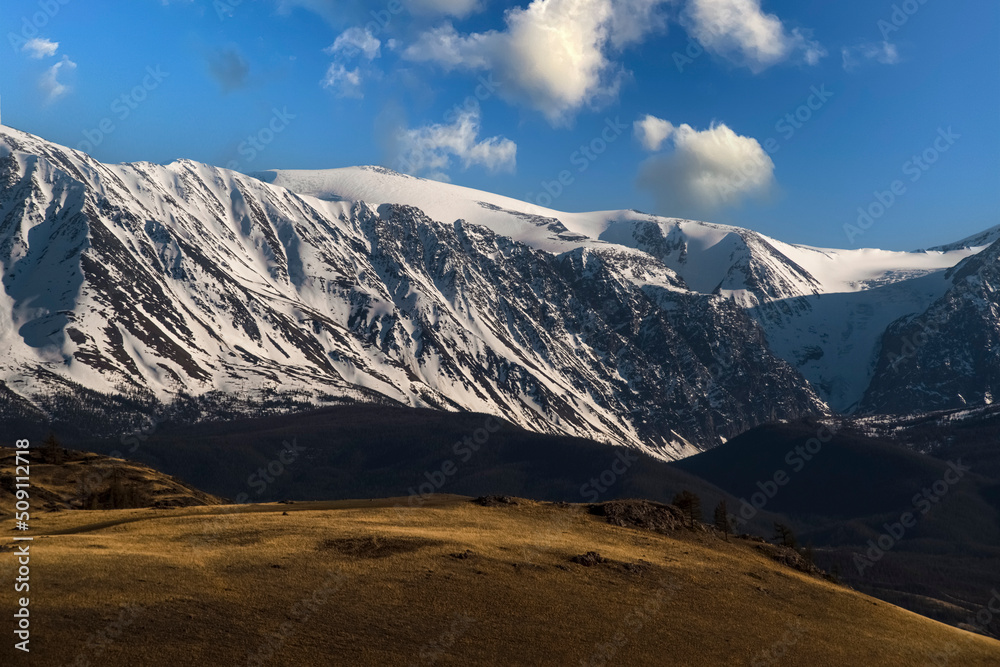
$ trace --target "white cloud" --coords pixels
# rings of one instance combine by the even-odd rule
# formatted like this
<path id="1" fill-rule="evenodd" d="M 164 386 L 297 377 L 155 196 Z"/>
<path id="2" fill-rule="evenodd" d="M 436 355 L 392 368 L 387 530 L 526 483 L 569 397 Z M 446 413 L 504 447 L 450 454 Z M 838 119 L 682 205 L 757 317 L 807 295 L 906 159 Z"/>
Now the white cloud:
<path id="1" fill-rule="evenodd" d="M 507 99 L 541 111 L 552 124 L 561 124 L 583 106 L 597 104 L 616 95 L 622 72 L 622 66 L 613 61 L 612 52 L 642 40 L 652 31 L 663 27 L 664 22 L 657 12 L 665 0 L 534 0 L 525 8 L 517 7 L 506 11 L 506 30 L 460 35 L 450 23 L 425 33 L 404 51 L 404 57 L 417 62 L 434 62 L 447 69 L 486 69 L 494 71 L 501 83 L 500 94 Z"/>
<path id="2" fill-rule="evenodd" d="M 511 140 L 497 136 L 477 141 L 480 129 L 480 109 L 474 108 L 460 111 L 451 124 L 435 124 L 413 129 L 401 129 L 396 136 L 397 163 L 402 171 L 413 174 L 421 174 L 446 181 L 445 173 L 451 166 L 453 157 L 459 161 L 464 170 L 477 164 L 492 172 L 501 171 L 513 171 L 516 165 L 516 144 Z"/>
<path id="3" fill-rule="evenodd" d="M 32 38 L 23 45 L 21 50 L 27 53 L 31 58 L 40 59 L 55 55 L 59 47 L 59 43 L 43 38 Z"/>
<path id="4" fill-rule="evenodd" d="M 40 87 L 45 95 L 47 102 L 52 102 L 66 94 L 69 90 L 69 87 L 59 81 L 59 77 L 63 70 L 70 71 L 75 70 L 77 65 L 66 56 L 43 73 L 39 82 Z"/>
<path id="5" fill-rule="evenodd" d="M 480 0 L 400 0 L 400 4 L 396 6 L 396 12 L 390 9 L 392 3 L 382 2 L 367 7 L 360 3 L 364 10 L 354 20 L 361 18 L 366 22 L 372 21 L 372 13 L 393 17 L 404 11 L 414 15 L 431 16 L 452 16 L 456 18 L 464 18 L 483 9 L 484 3 Z M 332 0 L 275 0 L 279 14 L 288 14 L 297 7 L 316 13 L 333 26 L 342 26 L 346 22 L 352 21 L 350 15 L 345 13 L 345 4 Z"/>
<path id="6" fill-rule="evenodd" d="M 358 67 L 351 70 L 346 69 L 345 66 L 339 63 L 331 63 L 321 84 L 325 88 L 331 89 L 339 97 L 355 98 L 359 99 L 363 97 L 361 86 L 362 78 Z"/>
<path id="7" fill-rule="evenodd" d="M 765 14 L 761 7 L 761 0 L 688 0 L 687 5 L 681 16 L 681 21 L 692 37 L 702 44 L 705 49 L 757 72 L 794 57 L 799 57 L 808 64 L 815 65 L 826 53 L 825 49 L 799 29 L 788 30 L 775 14 Z"/>
<path id="8" fill-rule="evenodd" d="M 670 122 L 648 114 L 633 123 L 633 131 L 636 138 L 644 149 L 651 151 L 658 151 L 666 139 L 674 132 L 675 128 Z"/>
<path id="9" fill-rule="evenodd" d="M 724 124 L 713 125 L 707 130 L 698 131 L 686 124 L 675 127 L 668 123 L 673 130 L 666 136 L 673 141 L 673 151 L 651 157 L 641 165 L 638 180 L 639 187 L 650 191 L 656 199 L 660 212 L 676 216 L 690 215 L 736 205 L 749 197 L 767 194 L 774 182 L 774 163 L 755 138 L 738 135 Z M 653 123 L 654 128 L 664 127 Z M 645 121 L 644 126 L 652 125 Z"/>
<path id="10" fill-rule="evenodd" d="M 610 42 L 615 48 L 620 49 L 632 44 L 641 42 L 650 33 L 662 31 L 667 26 L 666 16 L 661 9 L 664 4 L 673 4 L 675 0 L 613 0 L 610 27 Z"/>
<path id="11" fill-rule="evenodd" d="M 896 46 L 886 41 L 881 42 L 868 43 L 842 48 L 843 68 L 849 71 L 861 65 L 863 61 L 873 60 L 881 64 L 891 65 L 899 63 L 900 59 Z"/>
<path id="12" fill-rule="evenodd" d="M 369 30 L 353 27 L 346 30 L 337 37 L 332 45 L 324 51 L 329 54 L 340 55 L 347 58 L 362 56 L 369 61 L 379 57 L 381 43 Z"/>
<path id="13" fill-rule="evenodd" d="M 479 11 L 483 8 L 479 0 L 403 0 L 404 5 L 412 14 L 452 16 L 458 18 L 463 18 Z"/>
<path id="14" fill-rule="evenodd" d="M 379 78 L 381 71 L 367 64 L 380 57 L 381 42 L 367 29 L 353 27 L 342 32 L 324 52 L 334 56 L 334 62 L 330 64 L 321 85 L 325 88 L 331 89 L 340 97 L 363 98 L 362 80 L 371 77 Z M 348 70 L 344 63 L 356 59 L 368 62 Z"/>

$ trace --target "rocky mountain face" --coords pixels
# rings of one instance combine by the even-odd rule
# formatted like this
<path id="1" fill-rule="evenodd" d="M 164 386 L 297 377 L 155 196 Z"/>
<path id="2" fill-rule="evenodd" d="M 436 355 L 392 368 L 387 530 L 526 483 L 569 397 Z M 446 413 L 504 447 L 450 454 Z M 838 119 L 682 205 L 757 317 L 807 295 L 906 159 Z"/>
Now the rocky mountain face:
<path id="1" fill-rule="evenodd" d="M 544 251 L 469 220 L 437 220 L 414 206 L 352 200 L 325 201 L 235 173 L 196 163 L 102 165 L 83 154 L 8 128 L 0 128 L 0 389 L 6 403 L 53 418 L 85 409 L 87 402 L 113 401 L 120 410 L 138 412 L 199 397 L 240 398 L 249 405 L 283 394 L 310 405 L 357 399 L 492 413 L 535 431 L 596 437 L 672 460 L 709 447 L 760 423 L 826 412 L 825 404 L 794 368 L 771 352 L 761 329 L 739 304 L 721 294 L 699 294 L 654 254 L 608 242 Z M 213 402 L 203 401 L 199 417 L 211 416 Z"/>
<path id="2" fill-rule="evenodd" d="M 965 260 L 945 274 L 951 287 L 923 313 L 895 321 L 883 335 L 872 381 L 860 406 L 862 412 L 900 414 L 992 404 L 1000 392 L 1000 239 L 981 252 Z"/>
<path id="3" fill-rule="evenodd" d="M 758 232 L 731 226 L 656 216 L 631 210 L 567 213 L 489 193 L 408 176 L 384 169 L 363 167 L 313 171 L 281 170 L 253 174 L 263 181 L 326 200 L 410 204 L 439 221 L 472 220 L 503 236 L 516 239 L 533 248 L 559 255 L 582 248 L 604 251 L 613 248 L 620 256 L 629 251 L 668 268 L 664 284 L 671 288 L 678 283 L 696 293 L 721 296 L 742 308 L 761 326 L 771 350 L 799 371 L 822 399 L 839 412 L 855 412 L 872 378 L 882 334 L 893 321 L 923 312 L 950 287 L 943 273 L 1000 237 L 996 228 L 941 248 L 909 252 L 865 248 L 845 250 L 796 245 L 770 238 Z M 645 276 L 645 284 L 659 284 L 656 276 Z"/>

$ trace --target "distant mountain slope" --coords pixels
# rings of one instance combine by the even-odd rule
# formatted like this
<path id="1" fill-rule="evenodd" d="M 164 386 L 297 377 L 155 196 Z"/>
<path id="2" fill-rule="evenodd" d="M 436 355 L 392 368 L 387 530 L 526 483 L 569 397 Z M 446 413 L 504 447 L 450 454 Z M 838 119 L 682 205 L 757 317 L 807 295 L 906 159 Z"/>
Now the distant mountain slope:
<path id="1" fill-rule="evenodd" d="M 990 404 L 1000 397 L 1000 239 L 985 250 L 967 259 L 946 273 L 951 288 L 921 314 L 894 322 L 884 334 L 874 376 L 861 404 L 861 410 L 870 413 L 892 413 L 901 414 Z"/>
<path id="2" fill-rule="evenodd" d="M 283 392 L 311 402 L 382 399 L 406 405 L 495 413 L 536 431 L 601 437 L 669 459 L 694 453 L 765 421 L 823 412 L 825 407 L 797 372 L 771 353 L 754 322 L 729 299 L 689 291 L 670 269 L 643 251 L 604 243 L 575 247 L 558 254 L 539 250 L 471 221 L 435 221 L 411 205 L 321 200 L 198 163 L 103 165 L 77 152 L 4 127 L 0 134 L 0 267 L 4 288 L 0 301 L 0 378 L 10 390 L 50 414 L 65 412 L 66 404 L 45 397 L 86 393 L 80 387 L 108 395 L 169 402 L 182 394 L 260 396 Z"/>

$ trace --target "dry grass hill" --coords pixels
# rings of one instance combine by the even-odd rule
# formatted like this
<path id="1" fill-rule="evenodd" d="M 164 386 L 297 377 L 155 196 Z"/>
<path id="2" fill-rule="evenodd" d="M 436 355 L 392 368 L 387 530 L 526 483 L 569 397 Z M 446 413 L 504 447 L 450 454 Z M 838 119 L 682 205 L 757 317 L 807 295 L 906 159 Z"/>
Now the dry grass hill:
<path id="1" fill-rule="evenodd" d="M 32 564 L 33 665 L 670 665 L 1000 665 L 1000 642 L 944 625 L 777 562 L 771 549 L 747 540 L 726 540 L 710 530 L 692 531 L 679 525 L 672 508 L 661 508 L 657 531 L 631 526 L 628 504 L 602 510 L 621 526 L 583 506 L 526 501 L 480 504 L 465 497 L 440 495 L 412 508 L 402 499 L 177 508 L 47 512 L 34 518 Z M 3 581 L 13 576 L 13 554 L 0 554 Z"/>

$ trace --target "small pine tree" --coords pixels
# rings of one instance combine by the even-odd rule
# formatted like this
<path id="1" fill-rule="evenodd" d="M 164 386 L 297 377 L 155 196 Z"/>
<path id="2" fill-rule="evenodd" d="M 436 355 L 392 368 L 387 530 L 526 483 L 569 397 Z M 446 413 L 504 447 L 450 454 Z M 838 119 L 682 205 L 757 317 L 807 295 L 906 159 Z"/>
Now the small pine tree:
<path id="1" fill-rule="evenodd" d="M 689 491 L 685 490 L 675 496 L 672 504 L 681 509 L 687 517 L 689 522 L 689 527 L 694 528 L 697 522 L 702 522 L 701 502 L 700 497 Z"/>
<path id="2" fill-rule="evenodd" d="M 715 509 L 714 514 L 714 522 L 717 529 L 723 532 L 726 540 L 728 540 L 731 530 L 731 521 L 729 517 L 725 500 L 721 500 Z"/>
<path id="3" fill-rule="evenodd" d="M 47 439 L 44 441 L 43 446 L 44 456 L 47 463 L 61 464 L 63 461 L 63 450 L 61 444 L 54 434 L 50 433 Z"/>
<path id="4" fill-rule="evenodd" d="M 779 545 L 795 549 L 797 545 L 796 539 L 794 533 L 790 527 L 784 524 L 775 521 L 774 526 L 775 534 L 773 538 Z"/>

